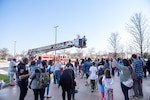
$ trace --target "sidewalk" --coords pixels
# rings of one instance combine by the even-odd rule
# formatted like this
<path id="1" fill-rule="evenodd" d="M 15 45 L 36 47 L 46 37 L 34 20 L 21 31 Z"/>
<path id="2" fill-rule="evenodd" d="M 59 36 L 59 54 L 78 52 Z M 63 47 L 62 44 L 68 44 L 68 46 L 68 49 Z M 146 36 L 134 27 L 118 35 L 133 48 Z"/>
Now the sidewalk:
<path id="1" fill-rule="evenodd" d="M 85 86 L 85 79 L 81 79 L 77 78 L 76 81 L 77 79 L 77 87 L 79 91 L 80 92 L 75 95 L 76 100 L 98 100 L 100 99 L 99 94 L 99 90 L 95 90 L 95 92 L 93 93 L 90 92 L 90 86 Z M 10 87 L 9 85 L 8 87 L 1 90 L 0 91 L 0 100 L 18 100 L 19 95 L 19 91 L 20 91 L 18 86 Z M 122 100 L 124 99 L 123 94 L 121 90 L 119 79 L 119 77 L 115 76 L 114 81 L 113 87 L 114 89 L 114 100 Z M 50 96 L 51 94 L 52 98 L 46 99 L 44 100 L 62 100 L 61 93 L 61 88 L 62 87 L 58 88 L 58 85 L 56 85 L 52 83 L 51 82 L 50 92 Z M 148 95 L 150 88 L 149 83 L 150 85 L 150 77 L 149 77 L 145 79 L 143 79 L 143 86 L 144 98 L 140 99 L 137 99 L 138 100 L 148 100 Z M 33 91 L 29 89 L 26 97 L 25 100 L 32 100 L 34 99 L 33 92 Z M 136 99 L 132 99 L 132 100 L 136 100 Z"/>

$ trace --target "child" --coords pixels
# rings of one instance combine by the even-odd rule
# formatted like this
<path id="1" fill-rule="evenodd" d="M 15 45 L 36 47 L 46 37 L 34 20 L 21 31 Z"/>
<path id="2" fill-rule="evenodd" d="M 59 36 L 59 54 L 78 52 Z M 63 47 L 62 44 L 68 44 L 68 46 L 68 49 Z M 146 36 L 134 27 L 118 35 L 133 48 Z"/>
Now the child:
<path id="1" fill-rule="evenodd" d="M 113 91 L 112 86 L 113 80 L 111 76 L 110 70 L 108 69 L 106 69 L 104 73 L 103 80 L 102 78 L 102 83 L 104 86 L 105 90 L 105 94 L 106 100 L 113 100 Z"/>
<path id="2" fill-rule="evenodd" d="M 103 69 L 104 66 L 101 62 L 98 67 L 98 75 L 99 77 L 104 74 L 104 70 Z"/>
<path id="3" fill-rule="evenodd" d="M 98 77 L 97 74 L 98 69 L 97 68 L 95 65 L 95 62 L 93 62 L 92 65 L 89 70 L 90 72 L 90 74 L 89 78 L 90 76 L 91 86 L 91 92 L 94 92 L 95 88 L 95 82 Z"/>
<path id="4" fill-rule="evenodd" d="M 100 88 L 100 100 L 105 100 L 105 94 L 103 93 L 105 93 L 104 89 L 104 85 L 102 83 L 103 76 L 100 76 L 99 81 L 100 86 L 99 84 Z"/>
<path id="5" fill-rule="evenodd" d="M 95 87 L 98 91 L 98 80 L 99 82 L 98 78 L 98 74 L 95 81 Z"/>

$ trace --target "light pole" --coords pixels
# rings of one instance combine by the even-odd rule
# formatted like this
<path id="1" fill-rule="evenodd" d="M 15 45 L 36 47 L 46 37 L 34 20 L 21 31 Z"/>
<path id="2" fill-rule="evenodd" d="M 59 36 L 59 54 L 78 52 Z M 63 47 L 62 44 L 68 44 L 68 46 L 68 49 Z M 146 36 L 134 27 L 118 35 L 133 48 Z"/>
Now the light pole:
<path id="1" fill-rule="evenodd" d="M 54 59 L 55 59 L 54 61 L 56 61 L 56 47 L 57 39 L 57 31 L 58 25 L 53 27 L 55 28 L 55 55 Z"/>
<path id="2" fill-rule="evenodd" d="M 14 58 L 16 54 L 16 41 L 14 41 Z"/>

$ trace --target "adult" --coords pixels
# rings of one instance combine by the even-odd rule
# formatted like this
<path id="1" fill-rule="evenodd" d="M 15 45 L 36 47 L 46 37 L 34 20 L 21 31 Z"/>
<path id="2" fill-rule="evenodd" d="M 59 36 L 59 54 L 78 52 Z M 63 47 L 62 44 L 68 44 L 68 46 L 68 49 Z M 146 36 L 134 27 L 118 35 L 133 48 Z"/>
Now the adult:
<path id="1" fill-rule="evenodd" d="M 36 60 L 36 65 L 39 66 L 42 60 L 42 58 L 43 57 L 39 56 L 37 62 Z"/>
<path id="2" fill-rule="evenodd" d="M 67 93 L 68 100 L 71 100 L 71 95 L 73 87 L 73 83 L 72 85 L 74 79 L 73 78 L 73 74 L 74 74 L 72 70 L 73 69 L 67 68 L 63 71 L 63 72 L 60 78 L 59 86 L 61 86 L 62 90 L 62 96 L 63 100 L 65 100 L 66 91 Z"/>
<path id="3" fill-rule="evenodd" d="M 47 70 L 45 68 L 47 64 L 46 63 L 45 61 L 42 61 L 39 66 L 39 69 L 37 69 L 31 74 L 30 78 L 32 82 L 31 85 L 31 89 L 33 90 L 34 94 L 34 100 L 38 100 L 38 96 L 40 95 L 40 100 L 44 100 L 45 87 L 41 88 L 39 88 L 37 83 L 38 83 L 39 78 L 40 80 L 40 71 L 38 70 L 41 70 L 41 72 L 45 72 Z"/>
<path id="4" fill-rule="evenodd" d="M 72 67 L 73 67 L 73 63 L 72 65 L 71 60 L 70 58 L 68 62 L 66 65 L 66 67 L 69 67 L 67 68 Z"/>
<path id="5" fill-rule="evenodd" d="M 103 66 L 105 63 L 104 58 L 101 58 L 100 64 L 101 63 Z"/>
<path id="6" fill-rule="evenodd" d="M 16 72 L 16 68 L 17 64 L 16 63 L 16 59 L 14 58 L 10 60 L 8 71 L 9 82 L 10 86 L 14 86 L 15 85 L 14 82 L 14 76 Z"/>
<path id="7" fill-rule="evenodd" d="M 95 61 L 95 65 L 98 69 L 98 67 L 100 63 L 100 59 L 98 59 Z"/>
<path id="8" fill-rule="evenodd" d="M 37 69 L 39 68 L 36 64 L 35 60 L 32 60 L 29 67 L 31 72 L 33 72 Z"/>
<path id="9" fill-rule="evenodd" d="M 57 84 L 55 83 L 59 84 L 60 78 L 60 74 L 61 66 L 62 66 L 60 61 L 59 60 L 55 62 L 57 63 L 54 64 L 55 72 L 55 78 L 54 76 L 55 79 L 54 84 Z"/>
<path id="10" fill-rule="evenodd" d="M 122 60 L 123 59 L 119 58 L 118 57 L 117 62 L 119 65 L 123 65 Z M 120 76 L 120 72 L 122 72 L 118 69 L 117 68 L 118 72 L 118 76 Z"/>
<path id="11" fill-rule="evenodd" d="M 148 61 L 146 63 L 147 69 L 150 77 L 150 58 L 148 58 Z"/>
<path id="12" fill-rule="evenodd" d="M 79 68 L 79 62 L 77 58 L 74 64 L 74 71 L 76 78 L 77 76 L 77 71 Z"/>
<path id="13" fill-rule="evenodd" d="M 83 78 L 84 72 L 83 73 L 84 67 L 83 69 L 84 63 L 84 59 L 81 59 L 81 63 L 79 65 L 79 70 L 80 78 Z"/>
<path id="14" fill-rule="evenodd" d="M 112 57 L 111 59 L 111 72 L 112 76 L 115 76 L 115 72 L 116 66 L 115 67 Z"/>
<path id="15" fill-rule="evenodd" d="M 91 60 L 91 58 L 88 58 L 88 60 L 84 62 L 83 66 L 84 68 L 84 74 L 86 75 L 86 79 L 90 78 L 89 77 L 89 73 L 90 73 L 89 69 L 92 65 Z M 88 80 L 86 80 L 86 85 L 85 83 L 86 87 L 88 84 Z"/>
<path id="16" fill-rule="evenodd" d="M 110 69 L 110 67 L 109 60 L 107 58 L 103 68 L 104 72 L 106 69 Z"/>
<path id="17" fill-rule="evenodd" d="M 136 54 L 133 54 L 132 57 L 133 62 L 132 63 L 132 67 L 135 74 L 133 79 L 134 79 L 133 89 L 135 94 L 135 96 L 136 98 L 141 97 L 139 98 L 143 97 L 142 85 L 143 71 L 143 66 L 142 61 L 138 59 Z"/>
<path id="18" fill-rule="evenodd" d="M 128 90 L 131 88 L 126 86 L 122 83 L 126 81 L 133 76 L 133 71 L 131 66 L 130 65 L 129 61 L 127 59 L 123 59 L 122 63 L 123 61 L 123 65 L 118 64 L 115 59 L 114 62 L 114 63 L 117 68 L 123 72 L 121 73 L 120 74 L 120 78 L 121 88 L 124 95 L 125 100 L 129 100 L 128 91 Z"/>
<path id="19" fill-rule="evenodd" d="M 139 61 L 140 59 L 142 61 L 142 65 L 144 74 L 144 78 L 146 78 L 147 77 L 146 72 L 147 72 L 147 68 L 146 63 L 143 57 L 139 57 Z"/>
<path id="20" fill-rule="evenodd" d="M 18 65 L 18 70 L 17 74 L 19 78 L 18 83 L 20 90 L 19 100 L 24 100 L 25 97 L 27 93 L 28 89 L 28 79 L 31 74 L 28 70 L 27 66 L 26 66 L 28 63 L 28 58 L 24 58 L 23 57 L 22 62 L 21 61 Z"/>
<path id="21" fill-rule="evenodd" d="M 50 81 L 49 79 L 49 83 L 51 83 L 51 80 L 50 75 L 53 74 L 53 61 L 51 60 L 48 61 L 48 66 L 46 67 L 47 73 L 49 77 Z M 46 91 L 45 97 L 50 98 L 51 98 L 50 94 L 49 96 L 50 84 L 48 84 L 45 90 L 45 93 Z"/>

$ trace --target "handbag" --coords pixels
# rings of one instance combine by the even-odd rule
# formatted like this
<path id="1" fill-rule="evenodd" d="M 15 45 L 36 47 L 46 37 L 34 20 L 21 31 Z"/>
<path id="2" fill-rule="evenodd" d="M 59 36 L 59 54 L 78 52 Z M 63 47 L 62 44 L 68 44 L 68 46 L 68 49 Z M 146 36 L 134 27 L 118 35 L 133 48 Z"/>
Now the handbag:
<path id="1" fill-rule="evenodd" d="M 133 79 L 131 77 L 126 81 L 122 82 L 125 86 L 131 88 L 133 85 Z"/>

